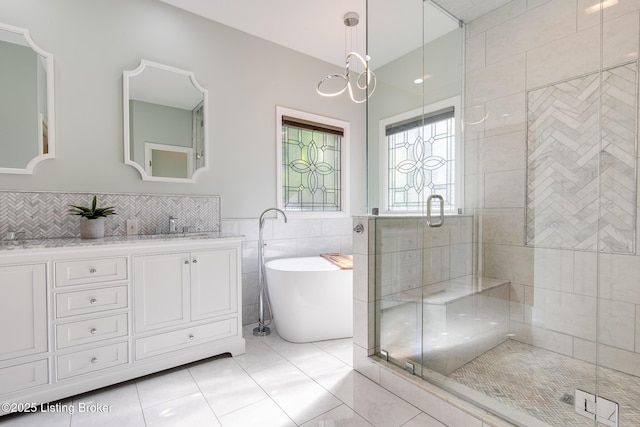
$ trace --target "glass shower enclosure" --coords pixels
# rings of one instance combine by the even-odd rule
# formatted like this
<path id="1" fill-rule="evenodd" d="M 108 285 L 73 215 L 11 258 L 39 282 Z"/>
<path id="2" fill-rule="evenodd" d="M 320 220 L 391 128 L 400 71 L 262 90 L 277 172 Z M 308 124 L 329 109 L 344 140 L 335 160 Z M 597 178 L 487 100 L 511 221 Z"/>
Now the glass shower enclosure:
<path id="1" fill-rule="evenodd" d="M 375 242 L 368 252 L 375 255 L 376 355 L 518 425 L 640 425 L 640 261 L 636 246 L 638 231 L 637 206 L 638 57 L 640 34 L 640 3 L 628 0 L 528 0 L 465 2 L 454 0 L 368 0 L 368 51 L 378 87 L 367 103 L 368 195 L 370 213 L 375 209 Z"/>

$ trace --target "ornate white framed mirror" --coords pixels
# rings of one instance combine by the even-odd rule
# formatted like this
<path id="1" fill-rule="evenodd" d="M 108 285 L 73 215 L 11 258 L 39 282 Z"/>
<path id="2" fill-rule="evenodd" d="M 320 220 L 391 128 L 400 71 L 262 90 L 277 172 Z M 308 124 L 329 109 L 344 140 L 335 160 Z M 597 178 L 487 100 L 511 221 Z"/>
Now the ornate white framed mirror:
<path id="1" fill-rule="evenodd" d="M 188 71 L 142 59 L 140 64 L 136 69 L 123 71 L 124 157 L 125 164 L 131 165 L 139 171 L 143 180 L 171 182 L 194 182 L 199 173 L 208 169 L 209 160 L 207 111 L 208 107 L 208 92 L 197 81 L 193 72 Z"/>
<path id="2" fill-rule="evenodd" d="M 55 157 L 54 83 L 54 74 L 53 55 L 40 48 L 32 39 L 28 30 L 0 23 L 0 93 L 4 95 L 0 96 L 0 173 L 23 174 L 32 174 L 37 164 L 41 161 Z"/>

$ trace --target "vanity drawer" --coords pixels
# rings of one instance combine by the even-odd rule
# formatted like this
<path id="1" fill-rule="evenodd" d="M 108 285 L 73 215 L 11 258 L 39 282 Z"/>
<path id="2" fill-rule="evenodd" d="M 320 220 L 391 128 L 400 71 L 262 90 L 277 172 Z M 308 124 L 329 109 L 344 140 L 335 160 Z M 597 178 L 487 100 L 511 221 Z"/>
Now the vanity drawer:
<path id="1" fill-rule="evenodd" d="M 140 360 L 146 358 L 173 351 L 176 351 L 196 345 L 236 335 L 238 331 L 237 319 L 234 318 L 226 320 L 166 333 L 156 335 L 136 340 L 135 347 L 136 360 Z"/>
<path id="2" fill-rule="evenodd" d="M 56 327 L 56 344 L 58 349 L 102 340 L 128 335 L 128 327 L 127 314 L 121 314 L 119 315 L 111 316 L 58 325 Z"/>
<path id="3" fill-rule="evenodd" d="M 126 308 L 128 305 L 127 299 L 128 295 L 128 289 L 126 285 L 121 286 L 62 293 L 56 294 L 56 316 L 59 318 L 76 315 Z"/>
<path id="4" fill-rule="evenodd" d="M 123 343 L 115 344 L 75 353 L 63 355 L 57 357 L 57 379 L 61 380 L 75 376 L 97 371 L 120 365 L 125 365 L 128 361 L 128 344 L 124 341 Z"/>
<path id="5" fill-rule="evenodd" d="M 55 285 L 59 287 L 83 284 L 106 282 L 123 280 L 127 279 L 127 257 L 120 257 L 118 258 L 107 258 L 58 262 L 55 263 Z"/>
<path id="6" fill-rule="evenodd" d="M 45 359 L 3 368 L 0 369 L 0 395 L 30 388 L 48 383 L 48 361 Z"/>

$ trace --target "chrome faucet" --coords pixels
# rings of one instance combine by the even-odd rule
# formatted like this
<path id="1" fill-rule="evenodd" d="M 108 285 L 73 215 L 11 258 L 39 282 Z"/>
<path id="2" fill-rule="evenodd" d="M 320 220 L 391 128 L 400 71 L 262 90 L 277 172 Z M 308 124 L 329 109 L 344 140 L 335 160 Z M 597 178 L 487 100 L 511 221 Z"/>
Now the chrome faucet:
<path id="1" fill-rule="evenodd" d="M 169 219 L 169 233 L 176 233 L 177 229 L 176 224 L 176 220 L 179 218 L 172 216 L 170 216 Z"/>
<path id="2" fill-rule="evenodd" d="M 265 214 L 271 211 L 275 211 L 277 216 L 278 212 L 282 214 L 285 224 L 287 221 L 287 217 L 284 211 L 278 208 L 269 208 L 262 212 L 259 218 L 259 251 L 258 253 L 260 270 L 259 271 L 259 281 L 262 281 L 263 277 L 262 272 L 263 274 L 264 262 L 264 247 L 266 246 L 263 241 L 263 230 L 265 218 L 264 219 Z"/>
<path id="3" fill-rule="evenodd" d="M 285 224 L 287 221 L 287 216 L 281 209 L 275 208 L 268 208 L 260 214 L 259 222 L 258 261 L 259 265 L 258 280 L 259 284 L 258 307 L 258 327 L 253 329 L 253 336 L 264 336 L 270 334 L 270 329 L 268 326 L 271 321 L 265 322 L 265 304 L 270 313 L 271 309 L 267 290 L 265 284 L 264 275 L 265 277 L 264 264 L 264 249 L 265 245 L 263 239 L 264 215 L 271 211 L 276 211 L 276 218 L 279 211 L 283 215 Z M 273 313 L 271 313 L 271 317 L 273 317 Z"/>
<path id="4" fill-rule="evenodd" d="M 12 241 L 21 240 L 25 237 L 25 232 L 23 231 L 16 231 L 18 232 L 11 231 L 7 231 L 7 232 L 4 238 L 5 241 Z"/>

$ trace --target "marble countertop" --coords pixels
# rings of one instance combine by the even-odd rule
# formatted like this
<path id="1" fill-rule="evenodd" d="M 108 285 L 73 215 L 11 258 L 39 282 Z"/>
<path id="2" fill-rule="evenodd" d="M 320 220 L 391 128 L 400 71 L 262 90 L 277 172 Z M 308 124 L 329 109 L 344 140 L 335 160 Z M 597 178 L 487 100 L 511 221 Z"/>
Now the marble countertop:
<path id="1" fill-rule="evenodd" d="M 103 238 L 97 239 L 65 238 L 41 239 L 5 240 L 0 240 L 0 251 L 22 249 L 52 248 L 67 247 L 98 246 L 117 244 L 131 244 L 147 242 L 163 242 L 181 240 L 227 239 L 234 239 L 241 238 L 242 236 L 228 233 L 216 232 L 198 232 L 196 233 L 186 233 L 143 235 L 117 236 L 107 236 Z"/>

